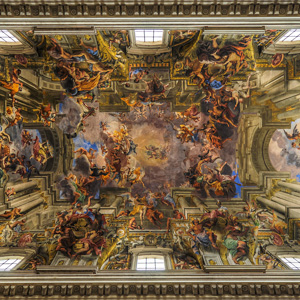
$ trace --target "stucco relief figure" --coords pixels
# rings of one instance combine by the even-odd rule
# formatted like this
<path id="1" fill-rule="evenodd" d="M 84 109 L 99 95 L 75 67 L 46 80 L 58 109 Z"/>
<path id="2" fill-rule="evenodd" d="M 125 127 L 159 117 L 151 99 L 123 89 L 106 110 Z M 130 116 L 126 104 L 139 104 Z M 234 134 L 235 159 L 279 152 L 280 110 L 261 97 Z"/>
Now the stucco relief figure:
<path id="1" fill-rule="evenodd" d="M 284 54 L 280 53 L 276 53 L 272 58 L 272 59 L 271 63 L 272 67 L 276 68 L 277 67 L 281 64 L 284 58 Z"/>
<path id="2" fill-rule="evenodd" d="M 10 122 L 7 117 L 6 118 L 3 114 L 1 117 L 0 132 L 0 140 L 5 143 L 10 143 L 11 141 L 10 135 L 5 130 L 11 126 Z"/>

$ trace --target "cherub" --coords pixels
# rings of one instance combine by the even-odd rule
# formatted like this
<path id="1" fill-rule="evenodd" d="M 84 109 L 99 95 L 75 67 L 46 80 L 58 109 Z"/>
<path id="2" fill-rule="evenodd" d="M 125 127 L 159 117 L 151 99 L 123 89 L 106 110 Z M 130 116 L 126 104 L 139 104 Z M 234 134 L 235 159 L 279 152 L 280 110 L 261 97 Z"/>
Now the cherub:
<path id="1" fill-rule="evenodd" d="M 181 117 L 182 116 L 186 122 L 190 119 L 197 121 L 199 120 L 198 114 L 199 116 L 200 112 L 201 111 L 198 111 L 196 104 L 192 104 L 191 107 L 190 107 L 183 112 L 179 113 Z"/>
<path id="2" fill-rule="evenodd" d="M 145 146 L 146 151 L 145 151 L 148 156 L 148 159 L 150 159 L 154 157 L 155 158 L 158 154 L 158 152 L 156 152 L 160 149 L 159 148 L 153 145 L 148 145 L 150 146 Z"/>
<path id="3" fill-rule="evenodd" d="M 179 128 L 175 127 L 173 127 L 177 132 L 177 133 L 176 137 L 181 140 L 181 144 L 186 143 L 190 141 L 192 141 L 192 137 L 194 136 L 193 130 L 194 132 L 195 127 L 192 125 L 187 125 L 181 124 Z"/>

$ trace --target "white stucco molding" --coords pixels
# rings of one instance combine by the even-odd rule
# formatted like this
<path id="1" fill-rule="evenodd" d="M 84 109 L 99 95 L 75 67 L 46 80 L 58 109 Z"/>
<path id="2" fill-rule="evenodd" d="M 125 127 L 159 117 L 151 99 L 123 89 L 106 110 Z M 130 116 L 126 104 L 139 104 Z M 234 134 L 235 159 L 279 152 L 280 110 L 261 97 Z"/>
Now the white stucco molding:
<path id="1" fill-rule="evenodd" d="M 241 1 L 237 4 L 232 1 L 227 1 L 220 4 L 212 4 L 206 1 L 175 1 L 163 1 L 159 2 L 149 1 L 142 1 L 138 3 L 131 1 L 122 2 L 114 0 L 110 1 L 66 1 L 62 4 L 57 1 L 47 1 L 46 5 L 44 1 L 26 1 L 25 5 L 23 1 L 8 1 L 0 0 L 0 28 L 18 29 L 53 28 L 57 29 L 77 26 L 77 30 L 81 26 L 87 30 L 106 28 L 117 29 L 151 28 L 170 29 L 199 29 L 203 27 L 217 27 L 221 28 L 228 26 L 237 28 L 241 26 L 254 27 L 266 26 L 266 29 L 285 29 L 299 27 L 300 23 L 299 4 L 279 4 L 267 2 L 259 4 L 252 1 Z"/>
<path id="2" fill-rule="evenodd" d="M 83 274 L 73 269 L 61 274 L 57 272 L 44 274 L 37 274 L 33 271 L 13 272 L 0 273 L 0 299 L 4 298 L 7 299 L 19 296 L 39 296 L 39 300 L 49 296 L 58 298 L 63 296 L 63 300 L 69 297 L 95 296 L 109 296 L 109 300 L 114 297 L 125 295 L 135 298 L 140 295 L 145 296 L 157 296 L 166 295 L 173 298 L 178 296 L 185 297 L 192 297 L 200 295 L 205 296 L 226 296 L 235 295 L 234 299 L 239 296 L 242 300 L 251 295 L 256 296 L 265 295 L 280 295 L 284 297 L 295 295 L 299 295 L 299 288 L 300 276 L 299 271 L 267 271 L 266 273 L 256 272 L 247 272 L 247 268 L 242 272 L 235 273 L 223 271 L 210 273 L 206 273 L 202 270 L 146 271 L 148 272 L 134 271 L 100 271 L 96 274 L 87 273 Z"/>

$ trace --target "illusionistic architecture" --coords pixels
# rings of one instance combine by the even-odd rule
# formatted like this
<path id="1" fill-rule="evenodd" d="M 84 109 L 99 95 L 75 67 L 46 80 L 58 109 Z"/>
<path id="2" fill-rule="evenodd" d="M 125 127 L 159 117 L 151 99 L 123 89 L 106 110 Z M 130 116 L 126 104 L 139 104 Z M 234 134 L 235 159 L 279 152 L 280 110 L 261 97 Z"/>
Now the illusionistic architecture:
<path id="1" fill-rule="evenodd" d="M 223 1 L 219 4 L 212 1 L 67 1 L 15 1 L 0 3 L 0 299 L 257 299 L 297 299 L 300 291 L 300 7 L 295 1 Z"/>

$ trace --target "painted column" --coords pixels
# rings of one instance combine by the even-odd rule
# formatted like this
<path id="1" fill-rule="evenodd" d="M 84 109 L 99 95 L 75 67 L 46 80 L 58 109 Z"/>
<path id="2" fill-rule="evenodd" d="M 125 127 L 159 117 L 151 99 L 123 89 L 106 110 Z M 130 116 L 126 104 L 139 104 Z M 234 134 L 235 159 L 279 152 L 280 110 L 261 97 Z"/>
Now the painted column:
<path id="1" fill-rule="evenodd" d="M 257 200 L 258 201 L 269 207 L 279 213 L 283 215 L 282 217 L 298 218 L 299 217 L 300 209 L 300 205 L 296 204 L 290 202 L 277 197 L 272 197 L 272 200 L 260 196 L 256 198 Z M 292 208 L 288 209 L 290 208 L 288 207 L 294 207 Z"/>
<path id="2" fill-rule="evenodd" d="M 177 199 L 182 209 L 183 211 L 184 209 L 189 207 L 189 205 L 185 198 L 182 196 L 178 196 L 178 197 Z"/>
<path id="3" fill-rule="evenodd" d="M 270 200 L 264 197 L 259 196 L 255 199 L 258 201 L 262 203 L 266 206 L 270 207 L 270 208 L 275 210 L 283 214 L 285 214 L 285 206 L 283 205 Z"/>
<path id="4" fill-rule="evenodd" d="M 300 186 L 299 184 L 291 183 L 280 181 L 277 184 L 278 186 L 290 189 L 296 192 L 299 192 L 300 194 Z"/>
<path id="5" fill-rule="evenodd" d="M 33 194 L 29 194 L 27 198 L 21 200 L 17 199 L 12 204 L 11 202 L 11 207 L 14 208 L 14 207 L 18 207 L 22 212 L 30 210 L 30 209 L 43 203 L 44 202 L 44 198 L 42 197 L 40 193 L 35 193 Z"/>
<path id="6" fill-rule="evenodd" d="M 180 196 L 178 196 L 177 199 L 176 204 L 176 208 L 178 208 L 177 205 L 178 202 L 181 208 L 182 212 L 185 216 L 187 219 L 187 215 L 189 211 L 189 205 L 185 198 L 186 197 Z"/>
<path id="7" fill-rule="evenodd" d="M 21 192 L 27 189 L 28 189 L 32 188 L 37 187 L 37 182 L 34 180 L 31 181 L 22 183 L 13 185 L 8 185 L 8 187 L 13 187 L 16 193 L 19 192 Z"/>
<path id="8" fill-rule="evenodd" d="M 285 200 L 281 198 L 274 196 L 270 198 L 272 199 L 271 200 L 278 203 L 283 205 L 287 207 L 291 206 L 291 207 L 295 206 L 299 206 L 299 205 L 294 203 L 290 201 Z"/>
<path id="9" fill-rule="evenodd" d="M 111 207 L 113 207 L 117 209 L 118 209 L 123 201 L 123 198 L 120 196 L 116 196 L 116 197 L 112 204 L 111 203 Z"/>
<path id="10" fill-rule="evenodd" d="M 277 197 L 285 200 L 290 202 L 290 206 L 291 205 L 295 206 L 300 205 L 300 199 L 299 195 L 298 197 L 292 194 L 287 193 L 283 192 L 278 192 L 274 195 Z M 294 204 L 296 205 L 293 205 Z"/>
<path id="11" fill-rule="evenodd" d="M 203 208 L 204 204 L 203 206 L 203 202 L 196 197 L 192 197 L 193 202 L 195 203 L 198 208 Z"/>
<path id="12" fill-rule="evenodd" d="M 279 120 L 283 119 L 290 118 L 298 118 L 300 114 L 300 108 L 296 108 L 296 109 L 288 111 L 281 113 L 280 112 L 277 116 Z"/>
<path id="13" fill-rule="evenodd" d="M 296 192 L 291 192 L 291 196 L 292 195 L 298 198 L 299 200 L 300 198 L 300 193 Z"/>
<path id="14" fill-rule="evenodd" d="M 119 196 L 115 196 L 115 200 L 113 201 L 109 207 L 102 207 L 101 209 L 101 213 L 106 214 L 111 214 L 115 216 L 116 216 L 121 205 L 124 200 L 123 201 L 123 197 Z"/>

